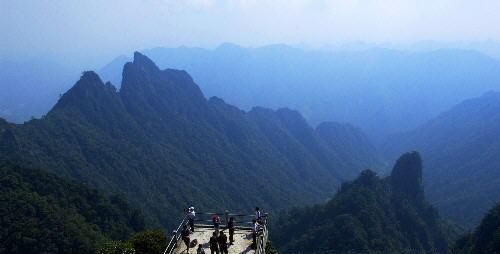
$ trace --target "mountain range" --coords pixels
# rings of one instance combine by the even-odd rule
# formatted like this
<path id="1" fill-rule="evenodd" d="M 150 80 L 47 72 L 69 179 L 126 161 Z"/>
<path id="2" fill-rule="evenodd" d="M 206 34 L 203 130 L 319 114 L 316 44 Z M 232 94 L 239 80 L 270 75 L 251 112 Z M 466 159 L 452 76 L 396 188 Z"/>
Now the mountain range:
<path id="1" fill-rule="evenodd" d="M 81 181 L 104 192 L 124 195 L 134 206 L 142 208 L 153 224 L 168 226 L 176 222 L 185 207 L 193 205 L 201 212 L 224 208 L 244 211 L 258 205 L 270 211 L 298 205 L 322 202 L 336 191 L 341 181 L 354 178 L 363 168 L 383 168 L 383 164 L 366 137 L 356 127 L 335 123 L 325 123 L 316 128 L 311 127 L 297 111 L 286 109 L 273 110 L 257 107 L 245 112 L 214 97 L 207 100 L 199 88 L 185 71 L 169 69 L 161 70 L 148 57 L 136 52 L 133 61 L 124 65 L 121 87 L 119 91 L 110 83 L 103 83 L 96 73 L 88 71 L 83 73 L 79 81 L 61 97 L 57 103 L 44 117 L 21 124 L 11 124 L 4 120 L 0 121 L 0 161 L 9 161 L 24 167 L 35 167 L 44 169 L 63 177 Z M 350 154 L 354 150 L 360 150 L 356 155 Z"/>
<path id="2" fill-rule="evenodd" d="M 486 91 L 500 88 L 500 61 L 472 50 L 454 49 L 441 49 L 425 51 L 404 51 L 382 48 L 371 48 L 360 50 L 327 51 L 323 50 L 305 50 L 284 45 L 273 45 L 255 48 L 245 48 L 232 44 L 224 44 L 212 50 L 197 48 L 155 48 L 141 51 L 164 68 L 187 69 L 207 96 L 217 96 L 247 111 L 257 104 L 274 109 L 286 106 L 298 110 L 312 125 L 331 120 L 350 123 L 361 128 L 377 144 L 391 133 L 405 131 L 415 128 L 460 102 L 466 99 L 478 96 Z M 118 85 L 121 75 L 121 66 L 130 58 L 123 56 L 117 58 L 99 71 L 102 78 Z"/>
<path id="3" fill-rule="evenodd" d="M 246 48 L 231 44 L 224 44 L 214 49 L 191 48 L 185 47 L 144 49 L 143 53 L 152 59 L 161 67 L 187 70 L 206 95 L 220 97 L 229 103 L 247 111 L 256 105 L 274 109 L 288 107 L 299 111 L 309 123 L 316 125 L 324 121 L 346 122 L 360 127 L 377 144 L 383 141 L 386 135 L 415 128 L 462 101 L 480 95 L 486 91 L 499 89 L 500 79 L 497 74 L 500 69 L 499 60 L 479 51 L 468 50 L 464 48 L 483 48 L 457 44 L 438 44 L 430 42 L 424 42 L 401 50 L 386 48 L 380 45 L 366 45 L 362 47 L 309 50 L 283 45 L 272 45 L 255 48 Z M 47 58 L 26 63 L 1 61 L 0 80 L 3 88 L 0 92 L 0 117 L 19 123 L 29 120 L 31 116 L 39 117 L 46 113 L 57 101 L 60 94 L 67 90 L 78 77 L 78 72 L 69 63 L 59 67 Z M 133 58 L 126 56 L 120 56 L 98 71 L 104 81 L 110 81 L 119 88 L 121 84 L 122 66 Z"/>
<path id="4" fill-rule="evenodd" d="M 500 161 L 497 155 L 500 151 L 500 92 L 487 92 L 482 96 L 464 101 L 425 124 L 411 131 L 393 135 L 384 146 L 385 148 L 383 152 L 387 158 L 395 158 L 403 151 L 416 150 L 422 153 L 425 169 L 424 182 L 427 189 L 428 199 L 439 208 L 443 215 L 459 223 L 470 227 L 478 224 L 480 219 L 487 210 L 500 200 Z"/>

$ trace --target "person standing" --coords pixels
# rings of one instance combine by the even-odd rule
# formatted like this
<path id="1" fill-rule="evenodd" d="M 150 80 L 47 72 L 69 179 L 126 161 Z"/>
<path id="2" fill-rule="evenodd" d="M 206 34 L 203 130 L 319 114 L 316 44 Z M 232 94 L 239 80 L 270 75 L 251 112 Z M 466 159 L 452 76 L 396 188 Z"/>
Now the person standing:
<path id="1" fill-rule="evenodd" d="M 261 219 L 262 219 L 262 215 L 260 211 L 260 209 L 261 208 L 257 207 L 255 209 L 255 220 L 260 223 Z"/>
<path id="2" fill-rule="evenodd" d="M 227 237 L 224 233 L 224 231 L 221 231 L 218 237 L 218 241 L 219 247 L 221 254 L 228 254 L 228 248 Z"/>
<path id="3" fill-rule="evenodd" d="M 229 233 L 229 245 L 232 245 L 234 242 L 234 236 L 235 226 L 234 217 L 230 217 L 227 225 Z"/>
<path id="4" fill-rule="evenodd" d="M 257 220 L 253 219 L 252 222 L 252 248 L 256 249 L 257 247 L 257 241 L 256 243 L 257 236 L 259 232 L 259 222 L 258 224 Z"/>
<path id="5" fill-rule="evenodd" d="M 211 249 L 211 254 L 219 254 L 219 249 L 217 235 L 215 231 L 209 241 L 210 251 Z"/>
<path id="6" fill-rule="evenodd" d="M 187 211 L 188 223 L 188 224 L 190 228 L 191 232 L 194 232 L 194 221 L 196 214 L 194 207 L 189 207 Z"/>
<path id="7" fill-rule="evenodd" d="M 190 245 L 190 236 L 189 238 L 190 232 L 188 228 L 186 224 L 185 226 L 184 224 L 183 229 L 181 232 L 181 237 L 186 246 L 186 253 L 189 253 Z"/>
<path id="8" fill-rule="evenodd" d="M 221 221 L 219 215 L 215 214 L 212 216 L 212 220 L 214 227 L 216 235 L 217 237 L 219 233 L 220 225 Z"/>

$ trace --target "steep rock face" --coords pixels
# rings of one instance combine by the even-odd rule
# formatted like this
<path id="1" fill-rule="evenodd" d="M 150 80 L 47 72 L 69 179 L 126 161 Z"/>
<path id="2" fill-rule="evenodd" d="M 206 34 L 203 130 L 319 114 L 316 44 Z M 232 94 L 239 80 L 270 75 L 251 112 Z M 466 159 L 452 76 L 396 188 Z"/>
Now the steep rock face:
<path id="1" fill-rule="evenodd" d="M 235 210 L 246 210 L 257 205 L 269 210 L 322 201 L 334 192 L 340 180 L 350 178 L 348 172 L 358 172 L 362 169 L 352 167 L 337 155 L 338 151 L 329 147 L 305 121 L 298 113 L 285 109 L 277 111 L 262 109 L 262 114 L 244 112 L 216 98 L 206 100 L 198 87 L 186 72 L 177 70 L 161 70 L 147 57 L 136 53 L 133 61 L 124 66 L 121 90 L 117 91 L 110 83 L 104 84 L 94 72 L 85 72 L 75 86 L 66 93 L 46 117 L 20 125 L 0 124 L 0 131 L 5 134 L 0 142 L 0 147 L 6 147 L 9 152 L 0 154 L 0 160 L 17 160 L 20 164 L 50 169 L 60 175 L 81 180 L 107 191 L 122 193 L 135 204 L 142 207 L 158 223 L 169 226 L 177 220 L 182 208 L 193 205 L 200 210 L 210 210 L 228 208 Z M 18 144 L 16 149 L 10 144 L 13 139 Z"/>
<path id="2" fill-rule="evenodd" d="M 423 200 L 414 200 L 413 189 L 402 188 L 402 181 L 413 184 L 422 182 L 416 173 L 422 170 L 419 153 L 408 153 L 401 156 L 394 167 L 391 176 L 384 179 L 379 178 L 372 170 L 364 170 L 356 180 L 342 184 L 342 188 L 328 203 L 307 208 L 294 210 L 280 218 L 271 234 L 273 242 L 283 253 L 447 253 L 449 236 L 447 226 L 443 223 L 434 209 Z"/>
<path id="3" fill-rule="evenodd" d="M 420 156 L 417 152 L 411 152 L 403 155 L 397 160 L 390 177 L 391 183 L 395 190 L 402 193 L 412 200 L 417 201 L 423 200 L 424 197 L 422 181 L 422 162 Z"/>
<path id="4" fill-rule="evenodd" d="M 427 170 L 423 177 L 427 198 L 438 207 L 444 216 L 466 226 L 472 227 L 478 224 L 483 214 L 500 199 L 500 161 L 497 155 L 500 149 L 500 93 L 494 92 L 489 92 L 480 97 L 464 101 L 426 124 L 410 132 L 394 135 L 386 144 L 384 154 L 389 158 L 394 158 L 399 152 L 411 150 L 419 151 L 425 159 L 424 163 Z"/>

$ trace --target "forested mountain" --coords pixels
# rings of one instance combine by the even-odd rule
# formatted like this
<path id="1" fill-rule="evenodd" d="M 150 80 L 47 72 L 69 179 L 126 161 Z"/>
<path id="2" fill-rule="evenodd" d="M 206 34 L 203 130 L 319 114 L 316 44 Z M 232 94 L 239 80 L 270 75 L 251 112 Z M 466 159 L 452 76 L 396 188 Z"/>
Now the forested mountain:
<path id="1" fill-rule="evenodd" d="M 458 240 L 454 248 L 453 253 L 456 254 L 474 254 L 478 253 L 489 254 L 496 254 L 500 253 L 500 204 L 498 204 L 490 210 L 482 220 L 480 224 L 473 233 L 467 235 Z"/>
<path id="2" fill-rule="evenodd" d="M 410 130 L 422 124 L 463 100 L 480 95 L 488 90 L 500 88 L 500 62 L 475 51 L 455 49 L 444 49 L 425 51 L 402 51 L 380 48 L 371 48 L 360 50 L 341 50 L 337 51 L 317 50 L 305 50 L 284 45 L 273 45 L 256 48 L 245 48 L 231 44 L 224 44 L 213 50 L 183 47 L 177 48 L 157 48 L 141 51 L 164 68 L 187 69 L 207 96 L 219 96 L 229 103 L 247 110 L 256 105 L 272 108 L 289 107 L 296 109 L 310 122 L 314 124 L 324 121 L 332 120 L 349 123 L 361 127 L 368 136 L 376 140 L 381 140 L 386 134 Z M 121 66 L 127 61 L 127 57 L 120 57 L 99 71 L 104 80 L 110 80 L 114 83 L 120 80 Z"/>
<path id="3" fill-rule="evenodd" d="M 387 143 L 385 152 L 389 158 L 394 158 L 398 153 L 409 149 L 419 151 L 425 159 L 424 164 L 426 168 L 424 182 L 428 191 L 428 199 L 438 207 L 444 216 L 464 225 L 471 226 L 477 225 L 480 219 L 488 209 L 500 200 L 500 160 L 498 156 L 500 149 L 500 93 L 494 92 L 488 92 L 482 96 L 474 99 L 467 100 L 413 131 L 393 136 Z"/>
<path id="4" fill-rule="evenodd" d="M 112 193 L 118 192 L 124 195 L 159 223 L 169 225 L 178 219 L 182 209 L 193 204 L 199 210 L 229 208 L 235 210 L 247 210 L 257 205 L 269 210 L 323 201 L 334 193 L 342 180 L 349 179 L 366 167 L 380 168 L 380 161 L 365 137 L 356 129 L 346 125 L 326 124 L 317 129 L 312 128 L 298 112 L 287 109 L 273 110 L 258 108 L 245 112 L 217 98 L 205 99 L 200 89 L 186 72 L 172 69 L 160 70 L 150 59 L 136 52 L 133 62 L 126 63 L 123 69 L 123 80 L 119 91 L 109 83 L 104 84 L 96 73 L 84 72 L 80 80 L 62 96 L 53 109 L 42 118 L 18 125 L 0 121 L 0 160 L 14 160 L 24 165 L 49 169 L 59 175 L 79 180 Z M 355 146 L 360 146 L 363 158 L 359 155 L 353 156 L 348 152 Z"/>
<path id="5" fill-rule="evenodd" d="M 0 166 L 0 253 L 18 253 L 22 254 L 49 253 L 93 253 L 100 242 L 108 240 L 120 240 L 128 238 L 131 234 L 144 228 L 145 224 L 144 218 L 141 213 L 118 196 L 106 197 L 101 193 L 84 185 L 64 180 L 48 172 L 5 164 Z"/>
<path id="6" fill-rule="evenodd" d="M 276 224 L 271 235 L 274 245 L 277 245 L 282 253 L 447 253 L 450 236 L 455 232 L 448 225 L 441 220 L 436 210 L 424 200 L 424 192 L 422 184 L 422 160 L 417 152 L 403 154 L 397 161 L 389 177 L 381 178 L 371 170 L 364 170 L 359 177 L 353 181 L 343 183 L 339 192 L 326 204 L 292 210 L 290 213 L 280 218 Z"/>

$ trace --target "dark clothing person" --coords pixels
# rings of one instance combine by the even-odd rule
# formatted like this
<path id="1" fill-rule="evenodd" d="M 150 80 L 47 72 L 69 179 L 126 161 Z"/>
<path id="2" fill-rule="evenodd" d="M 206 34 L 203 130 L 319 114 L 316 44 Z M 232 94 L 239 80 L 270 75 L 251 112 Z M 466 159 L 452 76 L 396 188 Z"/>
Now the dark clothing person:
<path id="1" fill-rule="evenodd" d="M 211 254 L 215 254 L 213 253 L 219 254 L 219 248 L 217 238 L 217 236 L 215 234 L 210 238 L 209 242 L 210 250 L 211 250 Z"/>
<path id="2" fill-rule="evenodd" d="M 219 247 L 221 252 L 221 254 L 228 254 L 228 249 L 227 236 L 223 233 L 225 232 L 221 232 L 217 240 L 218 240 Z"/>
<path id="3" fill-rule="evenodd" d="M 181 235 L 182 239 L 186 246 L 187 250 L 187 252 L 189 252 L 190 244 L 190 236 L 189 238 L 190 233 L 189 229 L 185 226 L 183 230 L 181 231 Z"/>
<path id="4" fill-rule="evenodd" d="M 194 219 L 192 218 L 188 218 L 188 224 L 191 231 L 192 232 L 194 232 Z"/>
<path id="5" fill-rule="evenodd" d="M 233 219 L 230 219 L 227 226 L 228 226 L 229 234 L 229 240 L 230 244 L 233 244 L 234 242 L 234 238 L 235 224 Z"/>
<path id="6" fill-rule="evenodd" d="M 204 252 L 203 248 L 201 244 L 198 246 L 197 253 L 198 254 L 205 254 L 205 250 Z"/>
<path id="7" fill-rule="evenodd" d="M 259 226 L 258 222 L 254 219 L 253 221 L 252 234 L 252 248 L 256 249 L 257 247 L 257 241 L 256 243 L 257 236 L 259 232 Z"/>

